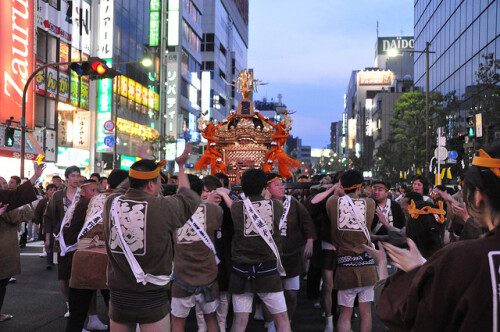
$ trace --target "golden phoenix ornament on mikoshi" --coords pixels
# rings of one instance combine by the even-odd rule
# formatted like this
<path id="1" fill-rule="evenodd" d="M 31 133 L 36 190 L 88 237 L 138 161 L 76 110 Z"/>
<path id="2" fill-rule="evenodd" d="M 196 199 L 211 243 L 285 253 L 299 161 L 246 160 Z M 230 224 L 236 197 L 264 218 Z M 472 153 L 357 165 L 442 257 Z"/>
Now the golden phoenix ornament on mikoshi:
<path id="1" fill-rule="evenodd" d="M 292 177 L 291 169 L 299 167 L 301 163 L 286 155 L 283 148 L 292 126 L 292 118 L 288 112 L 282 113 L 280 122 L 274 122 L 266 118 L 254 109 L 254 105 L 250 98 L 251 92 L 256 91 L 258 85 L 266 84 L 254 79 L 252 70 L 244 69 L 239 74 L 238 78 L 234 84 L 238 92 L 242 94 L 242 99 L 238 104 L 237 110 L 232 112 L 224 121 L 217 123 L 201 116 L 198 121 L 198 127 L 207 142 L 206 150 L 195 165 L 195 169 L 200 170 L 210 166 L 211 174 L 221 172 L 228 175 L 232 183 L 239 183 L 241 175 L 245 170 L 252 168 L 260 168 L 267 172 L 271 172 L 275 166 L 280 176 L 284 178 Z"/>

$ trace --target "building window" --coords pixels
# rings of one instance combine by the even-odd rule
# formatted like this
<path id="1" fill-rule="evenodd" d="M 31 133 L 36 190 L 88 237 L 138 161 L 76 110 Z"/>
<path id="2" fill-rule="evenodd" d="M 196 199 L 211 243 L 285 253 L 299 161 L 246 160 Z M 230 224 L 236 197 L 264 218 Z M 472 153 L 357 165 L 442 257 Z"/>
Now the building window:
<path id="1" fill-rule="evenodd" d="M 38 29 L 37 34 L 37 59 L 45 63 L 47 60 L 47 34 L 45 31 Z"/>
<path id="2" fill-rule="evenodd" d="M 213 71 L 214 69 L 214 62 L 212 61 L 207 61 L 203 62 L 203 69 L 201 69 L 205 71 L 208 70 Z"/>
<path id="3" fill-rule="evenodd" d="M 221 42 L 220 46 L 220 50 L 223 55 L 226 56 L 226 50 L 224 46 L 223 46 Z"/>
<path id="4" fill-rule="evenodd" d="M 50 35 L 48 35 L 47 54 L 47 61 L 48 63 L 57 62 L 58 60 L 57 52 L 58 46 L 58 39 Z"/>
<path id="5" fill-rule="evenodd" d="M 187 21 L 183 21 L 183 35 L 186 42 L 187 42 L 193 51 L 199 52 L 201 49 L 201 40 L 200 38 L 194 31 L 186 22 Z"/>
<path id="6" fill-rule="evenodd" d="M 219 76 L 224 80 L 226 80 L 226 76 L 224 72 L 221 70 L 219 72 Z"/>
<path id="7" fill-rule="evenodd" d="M 213 52 L 214 50 L 214 34 L 212 33 L 206 33 L 208 34 L 203 34 L 203 37 L 201 51 L 204 52 Z"/>

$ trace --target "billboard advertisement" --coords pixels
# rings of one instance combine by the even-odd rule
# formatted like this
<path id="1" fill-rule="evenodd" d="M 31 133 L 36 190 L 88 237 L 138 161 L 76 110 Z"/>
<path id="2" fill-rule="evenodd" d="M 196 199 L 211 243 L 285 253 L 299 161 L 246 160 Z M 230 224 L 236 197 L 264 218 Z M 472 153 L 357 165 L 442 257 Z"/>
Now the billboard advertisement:
<path id="1" fill-rule="evenodd" d="M 377 42 L 377 54 L 382 55 L 386 54 L 389 49 L 393 49 L 397 50 L 400 54 L 404 51 L 410 51 L 414 49 L 414 36 L 405 36 L 403 37 L 378 37 Z"/>
<path id="2" fill-rule="evenodd" d="M 35 1 L 0 1 L 0 45 L 2 45 L 2 52 L 0 52 L 0 105 L 2 105 L 2 111 L 0 114 L 0 122 L 4 122 L 12 116 L 15 121 L 19 121 L 22 113 L 22 94 L 25 83 L 35 67 L 34 54 L 34 28 Z M 27 94 L 26 123 L 29 128 L 33 128 L 34 112 L 33 102 L 34 96 L 34 84 L 32 84 L 29 89 Z"/>

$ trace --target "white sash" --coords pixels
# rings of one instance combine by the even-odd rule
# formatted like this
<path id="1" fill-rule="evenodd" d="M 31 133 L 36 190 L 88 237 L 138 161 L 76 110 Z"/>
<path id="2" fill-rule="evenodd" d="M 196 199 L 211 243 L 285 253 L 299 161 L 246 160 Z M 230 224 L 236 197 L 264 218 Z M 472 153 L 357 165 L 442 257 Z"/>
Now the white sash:
<path id="1" fill-rule="evenodd" d="M 96 225 L 102 223 L 102 211 L 99 211 L 90 218 L 86 219 L 84 225 L 78 235 L 78 240 L 79 240 L 86 234 Z"/>
<path id="2" fill-rule="evenodd" d="M 208 248 L 213 252 L 217 266 L 220 262 L 220 260 L 217 255 L 215 247 L 213 243 L 206 232 L 205 231 L 199 224 L 199 223 L 191 218 L 187 221 L 187 222 L 191 227 L 197 234 Z"/>
<path id="3" fill-rule="evenodd" d="M 107 196 L 106 194 L 100 194 L 93 197 L 90 202 L 87 211 L 87 216 L 86 214 L 85 222 L 78 236 L 78 241 L 86 234 L 95 226 L 102 223 L 103 219 L 102 218 L 102 212 L 104 208 L 104 204 Z M 89 213 L 93 213 L 91 212 L 95 212 L 94 214 L 89 217 Z"/>
<path id="4" fill-rule="evenodd" d="M 371 243 L 371 239 L 369 230 L 367 228 L 365 223 L 365 219 L 362 215 L 358 208 L 354 203 L 349 195 L 345 195 L 339 198 L 341 200 L 346 200 L 351 209 L 354 214 L 355 220 L 358 225 L 364 234 L 367 240 Z"/>
<path id="5" fill-rule="evenodd" d="M 279 251 L 269 229 L 267 227 L 266 223 L 258 213 L 253 206 L 252 202 L 241 192 L 241 196 L 243 200 L 244 207 L 248 213 L 250 219 L 261 237 L 267 244 L 273 252 L 277 260 L 277 268 L 280 276 L 285 276 L 286 274 L 281 262 Z"/>
<path id="6" fill-rule="evenodd" d="M 121 227 L 120 219 L 117 211 L 118 205 L 118 201 L 121 197 L 120 195 L 113 200 L 111 207 L 111 211 L 113 223 L 118 235 L 119 244 L 122 249 L 126 259 L 136 279 L 137 283 L 141 283 L 145 285 L 149 283 L 160 286 L 163 286 L 169 283 L 171 279 L 171 276 L 163 275 L 156 276 L 144 272 L 124 239 Z"/>
<path id="7" fill-rule="evenodd" d="M 74 198 L 70 206 L 65 212 L 65 214 L 61 223 L 59 233 L 56 235 L 54 235 L 56 240 L 59 242 L 60 250 L 60 255 L 64 257 L 67 252 L 75 251 L 78 245 L 75 242 L 73 245 L 67 246 L 66 245 L 64 238 L 63 230 L 65 226 L 71 222 L 76 206 L 80 200 L 81 190 L 80 188 L 77 188 Z"/>
<path id="8" fill-rule="evenodd" d="M 284 210 L 282 215 L 280 219 L 279 228 L 280 232 L 281 232 L 287 222 L 287 218 L 291 204 L 291 196 L 289 195 L 285 195 L 285 199 L 283 203 L 283 206 Z"/>
<path id="9" fill-rule="evenodd" d="M 391 204 L 391 200 L 389 199 L 387 199 L 386 204 L 384 209 L 382 209 L 377 205 L 376 209 L 377 209 L 382 212 L 385 216 L 387 221 L 388 221 L 391 226 L 393 225 L 392 218 Z M 376 233 L 382 228 L 383 224 L 379 221 L 375 227 L 373 231 L 374 235 Z"/>

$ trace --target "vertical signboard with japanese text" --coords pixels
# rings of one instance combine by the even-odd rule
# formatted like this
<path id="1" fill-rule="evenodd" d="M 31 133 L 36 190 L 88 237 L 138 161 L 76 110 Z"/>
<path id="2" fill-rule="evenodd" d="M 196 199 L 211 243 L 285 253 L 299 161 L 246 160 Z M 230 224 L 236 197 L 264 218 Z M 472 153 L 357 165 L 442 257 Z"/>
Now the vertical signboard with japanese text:
<path id="1" fill-rule="evenodd" d="M 108 134 L 105 129 L 104 125 L 106 121 L 111 120 L 112 106 L 112 79 L 102 79 L 98 81 L 97 101 L 97 113 L 96 136 L 96 152 L 112 152 L 113 148 L 105 144 L 105 139 Z"/>
<path id="2" fill-rule="evenodd" d="M 110 146 L 105 144 L 105 138 L 109 135 L 104 128 L 104 122 L 111 120 L 112 114 L 113 79 L 102 79 L 98 80 L 97 103 L 96 143 L 96 152 L 112 152 L 113 148 Z M 99 24 L 99 33 L 97 43 L 97 56 L 108 61 L 108 65 L 111 63 L 113 56 L 113 36 L 114 0 L 101 0 L 99 4 L 99 16 L 98 20 Z"/>
<path id="3" fill-rule="evenodd" d="M 149 46 L 154 47 L 159 46 L 160 34 L 161 9 L 161 0 L 150 0 L 150 8 L 149 31 Z"/>
<path id="4" fill-rule="evenodd" d="M 113 42 L 114 34 L 113 36 L 114 16 L 114 0 L 101 0 L 99 6 L 99 24 L 98 49 L 97 56 L 103 59 L 112 59 L 113 55 Z"/>
<path id="5" fill-rule="evenodd" d="M 0 55 L 0 104 L 2 107 L 0 114 L 0 121 L 4 122 L 12 116 L 17 121 L 21 120 L 22 110 L 22 93 L 26 81 L 35 68 L 34 49 L 34 40 L 35 42 L 34 28 L 35 1 L 22 1 L 2 0 L 0 3 L 0 44 L 2 48 Z M 34 105 L 33 101 L 34 95 L 34 83 L 28 90 L 27 96 L 26 113 L 26 123 L 28 127 L 33 128 L 34 124 Z"/>
<path id="6" fill-rule="evenodd" d="M 179 78 L 178 77 L 178 53 L 171 52 L 167 54 L 167 65 L 166 98 L 166 135 L 168 136 L 177 137 L 177 116 L 179 99 L 178 92 L 179 92 L 178 87 Z"/>

